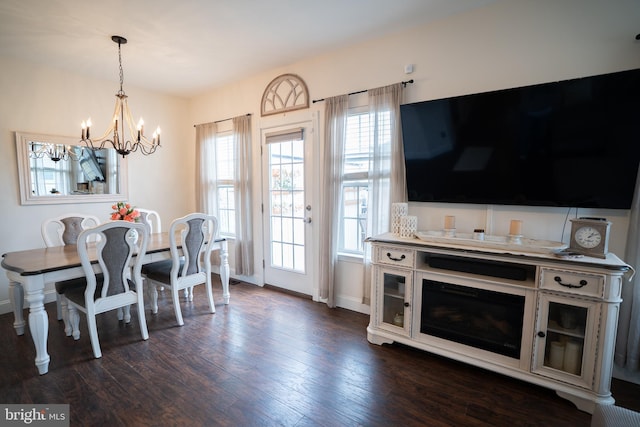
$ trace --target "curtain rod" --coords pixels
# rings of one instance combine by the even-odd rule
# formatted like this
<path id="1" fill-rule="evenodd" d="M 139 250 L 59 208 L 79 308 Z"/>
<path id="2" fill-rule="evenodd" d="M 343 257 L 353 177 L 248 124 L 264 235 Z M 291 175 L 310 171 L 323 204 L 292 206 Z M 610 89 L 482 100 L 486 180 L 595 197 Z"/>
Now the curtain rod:
<path id="1" fill-rule="evenodd" d="M 348 96 L 367 92 L 369 91 L 367 90 L 361 90 L 360 91 L 352 92 L 347 94 Z M 403 81 L 400 83 L 404 86 L 402 87 L 406 87 L 407 84 L 411 84 L 414 83 L 414 80 L 412 79 L 408 81 Z M 320 99 L 314 100 L 313 99 L 312 103 L 321 102 L 325 100 L 325 98 Z"/>
<path id="2" fill-rule="evenodd" d="M 200 125 L 202 125 L 212 123 L 218 123 L 230 120 L 231 120 L 235 117 L 230 117 L 232 118 L 223 119 L 211 122 L 204 123 L 200 123 Z M 251 116 L 251 113 L 248 113 L 244 116 Z M 195 127 L 199 125 L 194 124 L 193 126 Z"/>

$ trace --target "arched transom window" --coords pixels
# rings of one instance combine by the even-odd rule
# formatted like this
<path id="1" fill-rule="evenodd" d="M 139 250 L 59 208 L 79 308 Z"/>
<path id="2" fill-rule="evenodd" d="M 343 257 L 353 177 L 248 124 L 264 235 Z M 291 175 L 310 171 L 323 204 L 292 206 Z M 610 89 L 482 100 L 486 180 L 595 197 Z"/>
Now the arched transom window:
<path id="1" fill-rule="evenodd" d="M 299 76 L 292 74 L 284 74 L 273 79 L 266 88 L 262 98 L 261 107 L 261 115 L 263 116 L 301 109 L 309 108 L 309 97 L 307 87 L 305 83 Z"/>

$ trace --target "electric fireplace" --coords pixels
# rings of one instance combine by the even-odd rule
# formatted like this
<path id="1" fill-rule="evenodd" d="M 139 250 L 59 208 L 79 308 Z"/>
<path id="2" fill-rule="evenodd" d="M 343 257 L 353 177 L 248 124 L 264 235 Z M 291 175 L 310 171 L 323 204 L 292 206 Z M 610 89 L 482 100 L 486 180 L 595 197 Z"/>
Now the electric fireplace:
<path id="1" fill-rule="evenodd" d="M 426 279 L 422 279 L 422 303 L 420 323 L 420 333 L 429 335 L 456 342 L 517 359 L 520 358 L 525 300 L 524 296 L 468 287 Z"/>

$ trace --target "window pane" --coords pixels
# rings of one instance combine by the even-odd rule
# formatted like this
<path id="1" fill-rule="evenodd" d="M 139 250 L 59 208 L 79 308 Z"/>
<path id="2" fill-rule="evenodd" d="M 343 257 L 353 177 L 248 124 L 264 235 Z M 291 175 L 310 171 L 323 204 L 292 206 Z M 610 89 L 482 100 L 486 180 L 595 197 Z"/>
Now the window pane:
<path id="1" fill-rule="evenodd" d="M 271 247 L 272 260 L 271 261 L 272 266 L 281 267 L 283 266 L 283 246 L 281 243 L 277 242 L 272 242 Z"/>
<path id="2" fill-rule="evenodd" d="M 370 149 L 369 126 L 369 113 L 361 113 L 363 114 L 350 115 L 347 120 L 347 132 L 345 146 L 345 159 L 344 174 L 361 173 L 367 173 L 369 168 Z"/>
<path id="3" fill-rule="evenodd" d="M 275 216 L 271 218 L 271 224 L 272 240 L 275 241 L 282 241 L 282 221 L 281 217 Z"/>
<path id="4" fill-rule="evenodd" d="M 223 135 L 218 135 L 215 140 L 215 148 L 216 156 L 215 173 L 218 211 L 215 213 L 219 221 L 221 234 L 235 236 L 235 199 L 234 188 L 235 170 L 236 164 L 233 135 L 230 133 Z"/>
<path id="5" fill-rule="evenodd" d="M 231 134 L 226 136 L 218 137 L 216 141 L 216 150 L 217 164 L 216 175 L 218 180 L 233 180 L 234 176 L 234 168 L 236 163 L 234 155 L 233 138 Z"/>
<path id="6" fill-rule="evenodd" d="M 234 190 L 232 186 L 228 185 L 222 185 L 218 187 L 218 212 L 217 216 L 219 221 L 220 231 L 223 234 L 234 234 L 235 232 Z"/>
<path id="7" fill-rule="evenodd" d="M 296 245 L 293 247 L 294 253 L 294 264 L 293 268 L 298 271 L 305 271 L 305 257 L 304 246 Z"/>
<path id="8" fill-rule="evenodd" d="M 368 188 L 366 182 L 350 184 L 345 183 L 343 190 L 343 204 L 342 208 L 343 216 L 342 230 L 341 249 L 342 251 L 361 253 L 363 250 L 363 243 L 366 236 L 366 223 L 368 204 Z"/>
<path id="9" fill-rule="evenodd" d="M 368 112 L 350 114 L 347 120 L 347 132 L 345 144 L 345 157 L 341 213 L 342 217 L 339 240 L 339 251 L 361 254 L 363 250 L 363 242 L 366 237 L 366 222 L 368 206 L 368 184 L 367 179 L 369 168 L 369 164 L 372 154 L 371 137 L 373 133 L 372 126 L 385 121 L 377 121 L 372 119 Z M 389 123 L 388 116 L 385 123 Z"/>

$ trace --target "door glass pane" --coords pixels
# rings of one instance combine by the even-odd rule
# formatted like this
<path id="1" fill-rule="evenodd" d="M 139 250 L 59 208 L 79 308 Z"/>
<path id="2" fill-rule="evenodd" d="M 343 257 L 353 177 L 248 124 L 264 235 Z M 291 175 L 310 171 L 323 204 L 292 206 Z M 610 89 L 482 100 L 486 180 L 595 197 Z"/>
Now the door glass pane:
<path id="1" fill-rule="evenodd" d="M 382 321 L 385 323 L 392 324 L 400 327 L 404 327 L 404 308 L 406 285 L 406 277 L 402 275 L 398 275 L 384 272 L 384 277 L 383 316 Z"/>
<path id="2" fill-rule="evenodd" d="M 271 234 L 272 248 L 278 248 L 277 252 L 273 252 L 271 257 L 272 267 L 280 268 L 304 273 L 306 264 L 304 247 L 305 243 L 305 229 L 303 220 L 305 215 L 304 162 L 304 140 L 291 140 L 282 142 L 268 144 L 270 177 L 269 188 L 271 205 L 268 210 L 270 214 L 272 227 Z"/>
<path id="3" fill-rule="evenodd" d="M 585 332 L 588 310 L 584 307 L 573 306 L 554 302 L 550 302 L 549 307 L 548 326 L 546 338 L 544 365 L 559 370 L 580 376 L 582 372 L 583 351 L 585 338 Z"/>

